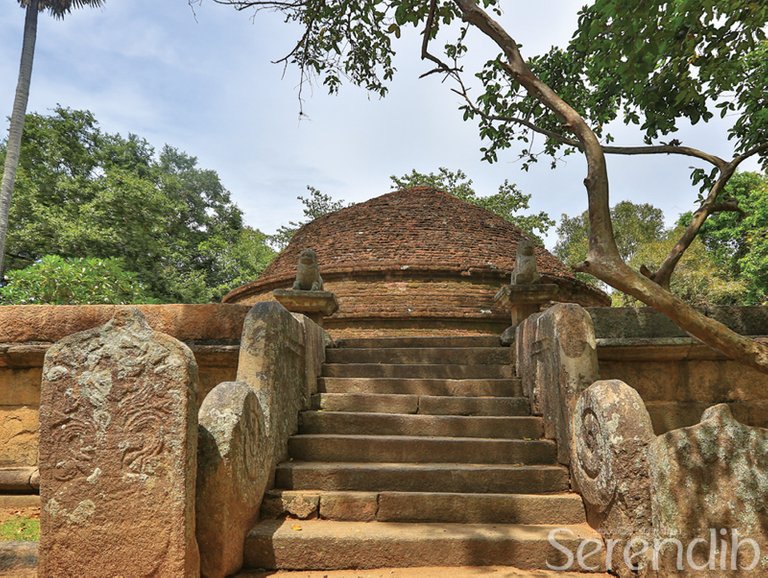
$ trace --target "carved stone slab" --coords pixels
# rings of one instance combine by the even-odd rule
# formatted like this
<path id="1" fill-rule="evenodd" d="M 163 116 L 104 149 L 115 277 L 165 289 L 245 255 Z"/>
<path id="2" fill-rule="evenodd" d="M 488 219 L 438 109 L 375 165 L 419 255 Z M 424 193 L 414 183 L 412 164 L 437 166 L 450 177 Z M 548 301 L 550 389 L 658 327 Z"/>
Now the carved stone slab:
<path id="1" fill-rule="evenodd" d="M 124 309 L 103 326 L 69 336 L 56 343 L 46 354 L 41 389 L 40 430 L 40 476 L 41 510 L 40 576 L 199 576 L 199 559 L 195 535 L 195 490 L 197 431 L 196 405 L 197 370 L 192 353 L 183 343 L 151 329 L 137 309 Z"/>
<path id="2" fill-rule="evenodd" d="M 285 308 L 292 312 L 303 313 L 320 313 L 325 316 L 330 316 L 338 310 L 338 302 L 334 293 L 326 291 L 304 291 L 288 289 L 275 289 L 273 293 L 277 301 L 281 303 Z"/>
<path id="3" fill-rule="evenodd" d="M 735 420 L 727 404 L 719 404 L 705 411 L 698 425 L 671 431 L 655 439 L 649 448 L 653 526 L 654 534 L 661 538 L 677 538 L 686 543 L 699 538 L 709 543 L 713 529 L 715 533 L 715 544 L 722 540 L 728 545 L 726 555 L 727 571 L 734 551 L 734 531 L 738 531 L 738 543 L 753 539 L 760 550 L 755 567 L 741 575 L 766 575 L 768 571 L 768 453 L 768 429 L 747 426 Z M 744 543 L 736 552 L 737 562 L 742 568 L 750 566 L 755 559 L 755 548 Z M 703 547 L 693 552 L 697 564 L 706 564 L 710 550 Z M 717 555 L 715 576 L 725 576 Z M 668 552 L 663 561 L 669 563 L 675 552 Z"/>

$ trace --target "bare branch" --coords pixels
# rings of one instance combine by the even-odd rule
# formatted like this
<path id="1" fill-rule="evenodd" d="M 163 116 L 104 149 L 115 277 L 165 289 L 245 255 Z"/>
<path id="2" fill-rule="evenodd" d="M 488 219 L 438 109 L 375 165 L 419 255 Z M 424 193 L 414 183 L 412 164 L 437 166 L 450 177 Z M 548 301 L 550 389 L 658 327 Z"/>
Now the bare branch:
<path id="1" fill-rule="evenodd" d="M 693 214 L 691 221 L 658 269 L 650 278 L 666 289 L 669 289 L 673 272 L 684 253 L 696 237 L 707 218 L 713 213 L 727 211 L 735 211 L 744 214 L 741 210 L 732 200 L 718 201 L 719 196 L 740 164 L 752 156 L 768 149 L 768 143 L 763 143 L 737 156 L 723 167 L 720 168 L 720 175 L 699 208 Z"/>
<path id="2" fill-rule="evenodd" d="M 420 75 L 419 78 L 423 78 L 436 73 L 444 73 L 448 75 L 456 76 L 459 71 L 457 68 L 450 66 L 430 52 L 429 47 L 434 27 L 434 23 L 437 7 L 437 0 L 430 0 L 430 7 L 424 29 L 422 33 L 423 35 L 421 50 L 421 59 L 432 61 L 437 67 Z"/>

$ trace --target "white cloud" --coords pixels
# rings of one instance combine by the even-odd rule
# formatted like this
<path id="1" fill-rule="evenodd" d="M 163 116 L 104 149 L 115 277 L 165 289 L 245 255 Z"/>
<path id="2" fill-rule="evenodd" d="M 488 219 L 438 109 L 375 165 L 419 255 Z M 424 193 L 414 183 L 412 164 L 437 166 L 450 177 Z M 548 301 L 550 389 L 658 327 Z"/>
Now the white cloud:
<path id="1" fill-rule="evenodd" d="M 429 67 L 418 59 L 419 37 L 414 32 L 403 39 L 397 61 L 398 73 L 387 98 L 381 101 L 352 86 L 344 86 L 340 97 L 328 97 L 321 86 L 305 93 L 308 118 L 299 122 L 295 72 L 269 63 L 289 51 L 297 32 L 275 14 L 261 14 L 252 22 L 248 15 L 204 0 L 195 19 L 185 0 L 112 0 L 99 10 L 80 9 L 61 22 L 42 15 L 29 111 L 46 111 L 56 104 L 92 110 L 105 131 L 140 134 L 158 147 L 166 142 L 198 157 L 202 166 L 217 170 L 251 225 L 269 231 L 302 214 L 296 197 L 310 184 L 338 197 L 358 201 L 389 191 L 389 177 L 415 169 L 432 172 L 440 166 L 465 169 L 481 193 L 491 193 L 506 177 L 532 196 L 532 208 L 559 218 L 561 213 L 576 214 L 586 209 L 583 159 L 574 154 L 555 172 L 543 161 L 528 173 L 522 172 L 512 150 L 493 166 L 481 162 L 476 126 L 461 121 L 457 98 L 436 76 L 417 78 Z M 688 159 L 642 159 L 609 158 L 614 202 L 625 198 L 656 203 L 672 218 L 690 208 L 696 193 L 688 184 Z M 517 35 L 525 54 L 537 53 L 568 39 L 580 1 L 543 0 L 517 8 L 502 18 Z M 0 63 L 0 115 L 9 115 L 16 79 L 24 11 L 7 1 L 0 12 L 0 47 L 6 57 Z M 680 132 L 682 141 L 729 154 L 722 123 Z M 477 34 L 472 41 L 487 51 L 468 62 L 477 63 L 494 54 L 496 50 Z M 636 141 L 640 138 L 622 129 L 620 137 Z"/>

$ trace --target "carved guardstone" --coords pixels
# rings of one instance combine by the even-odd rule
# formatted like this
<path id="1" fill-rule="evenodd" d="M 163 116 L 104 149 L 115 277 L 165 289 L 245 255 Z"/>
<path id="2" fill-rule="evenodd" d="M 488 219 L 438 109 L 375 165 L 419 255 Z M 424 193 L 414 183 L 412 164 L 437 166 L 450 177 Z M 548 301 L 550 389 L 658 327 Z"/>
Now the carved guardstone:
<path id="1" fill-rule="evenodd" d="M 195 488 L 197 437 L 196 395 L 198 380 L 194 355 L 184 344 L 171 337 L 152 330 L 137 309 L 123 309 L 106 325 L 64 338 L 51 347 L 45 357 L 41 389 L 39 458 L 41 506 L 40 576 L 173 576 L 186 577 L 199 576 L 199 558 L 195 534 Z"/>

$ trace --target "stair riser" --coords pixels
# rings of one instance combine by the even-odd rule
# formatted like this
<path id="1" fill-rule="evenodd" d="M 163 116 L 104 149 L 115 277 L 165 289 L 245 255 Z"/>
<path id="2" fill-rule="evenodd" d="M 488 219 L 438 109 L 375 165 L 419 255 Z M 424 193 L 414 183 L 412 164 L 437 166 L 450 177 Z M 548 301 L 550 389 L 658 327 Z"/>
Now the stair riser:
<path id="1" fill-rule="evenodd" d="M 496 399 L 492 398 L 470 397 L 422 396 L 419 400 L 419 413 L 430 415 L 486 415 L 490 416 L 497 415 L 525 415 L 530 414 L 530 404 L 526 398 L 514 396 Z"/>
<path id="2" fill-rule="evenodd" d="M 469 398 L 424 396 L 401 394 L 364 394 L 324 393 L 313 396 L 313 407 L 327 411 L 335 411 L 410 414 L 445 415 L 465 416 L 469 415 L 480 416 L 530 416 L 530 408 L 527 399 L 519 397 L 499 398 Z"/>
<path id="3" fill-rule="evenodd" d="M 294 437 L 289 440 L 289 454 L 293 459 L 303 461 L 340 462 L 426 463 L 543 464 L 555 464 L 556 452 L 554 443 L 547 441 L 493 440 L 477 440 L 458 438 L 410 438 L 401 440 L 396 437 L 358 437 L 340 438 L 325 436 Z"/>
<path id="4" fill-rule="evenodd" d="M 360 378 L 360 377 L 385 378 L 470 379 L 485 378 L 500 379 L 513 377 L 513 365 L 474 365 L 444 364 L 393 364 L 361 363 L 357 364 L 345 363 L 338 364 L 328 363 L 323 365 L 322 373 L 323 377 Z"/>
<path id="5" fill-rule="evenodd" d="M 563 564 L 566 560 L 565 554 L 552 546 L 541 532 L 537 532 L 535 538 L 526 538 L 523 533 L 518 539 L 504 533 L 476 535 L 470 532 L 446 533 L 438 531 L 415 538 L 408 536 L 389 536 L 377 539 L 375 535 L 362 539 L 360 535 L 333 534 L 325 536 L 307 535 L 300 531 L 274 533 L 269 526 L 247 537 L 245 547 L 245 567 L 255 568 L 298 570 L 319 570 L 438 566 L 512 565 L 520 569 L 546 569 L 548 564 Z M 581 540 L 559 534 L 557 543 L 575 553 Z"/>
<path id="6" fill-rule="evenodd" d="M 391 493 L 379 493 L 377 517 L 377 521 L 402 522 L 484 523 L 505 524 L 569 525 L 587 523 L 581 499 L 576 494 L 557 496 L 539 495 L 485 494 Z"/>
<path id="7" fill-rule="evenodd" d="M 522 394 L 519 380 L 515 379 L 435 379 L 361 378 L 323 377 L 319 380 L 318 387 L 320 392 L 329 393 L 357 393 L 423 395 L 430 396 L 455 396 L 470 397 L 474 396 L 507 397 L 517 397 Z"/>
<path id="8" fill-rule="evenodd" d="M 405 493 L 393 492 L 312 492 L 272 490 L 265 495 L 262 505 L 261 518 L 265 520 L 286 517 L 297 519 L 323 519 L 339 521 L 371 521 L 433 523 L 475 523 L 557 525 L 585 524 L 586 519 L 581 499 L 575 494 L 549 495 Z"/>
<path id="9" fill-rule="evenodd" d="M 326 355 L 326 363 L 351 363 L 355 364 L 368 363 L 403 364 L 439 364 L 449 362 L 453 364 L 469 365 L 510 364 L 510 348 L 497 348 L 431 348 L 427 349 L 417 348 L 381 349 L 328 349 Z"/>
<path id="10" fill-rule="evenodd" d="M 548 493 L 568 490 L 568 476 L 564 469 L 545 468 L 539 469 L 529 468 L 469 469 L 449 471 L 439 468 L 423 471 L 380 470 L 375 468 L 338 468 L 329 470 L 324 468 L 292 468 L 286 463 L 276 469 L 276 487 L 284 489 L 336 491 L 340 490 L 369 491 L 482 493 Z"/>
<path id="11" fill-rule="evenodd" d="M 436 348 L 481 347 L 498 347 L 500 343 L 500 336 L 468 336 L 466 337 L 406 337 L 342 339 L 337 342 L 337 349 L 350 348 Z"/>
<path id="12" fill-rule="evenodd" d="M 542 418 L 528 417 L 493 418 L 481 417 L 392 415 L 375 415 L 359 413 L 305 412 L 301 416 L 300 433 L 307 434 L 383 435 L 430 436 L 446 436 L 507 439 L 540 438 L 543 434 Z"/>

